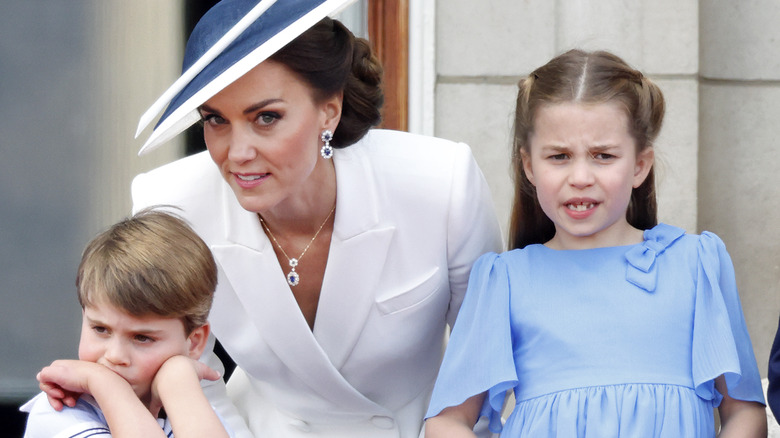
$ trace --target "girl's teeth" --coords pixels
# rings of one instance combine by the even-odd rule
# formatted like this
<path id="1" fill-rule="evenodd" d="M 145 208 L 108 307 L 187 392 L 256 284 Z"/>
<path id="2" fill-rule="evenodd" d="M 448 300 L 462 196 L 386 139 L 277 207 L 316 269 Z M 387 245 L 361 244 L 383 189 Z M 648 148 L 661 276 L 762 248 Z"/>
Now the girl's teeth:
<path id="1" fill-rule="evenodd" d="M 568 204 L 568 206 L 567 206 L 570 210 L 579 211 L 585 211 L 593 207 L 594 204 L 590 203 L 586 204 Z"/>

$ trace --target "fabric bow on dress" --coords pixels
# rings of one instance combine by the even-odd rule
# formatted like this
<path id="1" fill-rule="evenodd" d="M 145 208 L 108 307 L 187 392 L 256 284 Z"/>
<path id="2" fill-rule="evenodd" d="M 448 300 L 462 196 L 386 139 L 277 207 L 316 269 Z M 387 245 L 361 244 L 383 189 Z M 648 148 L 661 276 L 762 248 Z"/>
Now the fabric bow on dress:
<path id="1" fill-rule="evenodd" d="M 656 287 L 657 278 L 656 259 L 668 247 L 675 241 L 684 235 L 685 231 L 680 228 L 665 224 L 658 224 L 657 226 L 649 230 L 644 231 L 644 242 L 640 245 L 633 246 L 625 255 L 626 259 L 628 263 L 626 275 L 626 280 L 648 292 L 653 292 Z"/>

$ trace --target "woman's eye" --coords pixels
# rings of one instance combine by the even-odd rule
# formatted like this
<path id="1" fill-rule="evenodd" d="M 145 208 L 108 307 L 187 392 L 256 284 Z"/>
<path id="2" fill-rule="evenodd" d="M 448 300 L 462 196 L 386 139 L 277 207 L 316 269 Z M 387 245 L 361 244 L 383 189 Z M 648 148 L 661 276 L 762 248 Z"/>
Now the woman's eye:
<path id="1" fill-rule="evenodd" d="M 261 125 L 268 125 L 272 124 L 277 120 L 281 118 L 279 114 L 274 112 L 263 112 L 258 115 L 257 119 L 257 123 Z"/>
<path id="2" fill-rule="evenodd" d="M 204 124 L 213 125 L 219 125 L 225 123 L 225 121 L 221 116 L 214 114 L 205 114 L 202 116 L 202 120 Z"/>

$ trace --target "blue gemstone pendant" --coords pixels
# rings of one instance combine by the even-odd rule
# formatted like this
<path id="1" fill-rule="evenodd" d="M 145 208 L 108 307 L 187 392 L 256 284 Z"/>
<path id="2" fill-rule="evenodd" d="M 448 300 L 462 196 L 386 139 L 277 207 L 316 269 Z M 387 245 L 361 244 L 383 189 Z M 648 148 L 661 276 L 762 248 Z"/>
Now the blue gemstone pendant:
<path id="1" fill-rule="evenodd" d="M 288 273 L 286 277 L 287 281 L 290 286 L 295 286 L 299 284 L 300 276 L 293 270 Z"/>

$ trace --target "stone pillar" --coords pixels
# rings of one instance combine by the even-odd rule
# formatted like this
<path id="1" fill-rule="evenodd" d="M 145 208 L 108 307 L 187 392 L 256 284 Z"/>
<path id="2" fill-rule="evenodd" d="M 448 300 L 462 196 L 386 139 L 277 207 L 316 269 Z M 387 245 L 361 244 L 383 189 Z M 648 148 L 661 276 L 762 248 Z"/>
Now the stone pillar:
<path id="1" fill-rule="evenodd" d="M 130 213 L 130 182 L 135 175 L 176 159 L 182 155 L 183 141 L 182 136 L 143 157 L 138 157 L 137 152 L 152 130 L 148 127 L 138 139 L 134 139 L 138 121 L 143 113 L 180 74 L 184 42 L 183 25 L 184 7 L 181 0 L 163 1 L 153 0 L 127 1 L 113 0 L 92 3 L 91 18 L 94 26 L 91 46 L 94 80 L 94 88 L 88 98 L 96 108 L 96 120 L 91 125 L 94 132 L 94 162 L 89 168 L 98 184 L 90 185 L 91 219 L 95 227 L 102 227 Z"/>
<path id="2" fill-rule="evenodd" d="M 725 1 L 701 0 L 700 5 L 701 37 L 701 99 L 699 170 L 699 229 L 715 231 L 725 241 L 734 263 L 744 311 L 761 373 L 765 376 L 769 350 L 777 327 L 780 310 L 780 228 L 777 223 L 780 218 L 780 173 L 776 170 L 780 149 L 778 123 L 780 119 L 780 58 L 777 43 L 780 38 L 780 5 L 774 0 Z"/>

